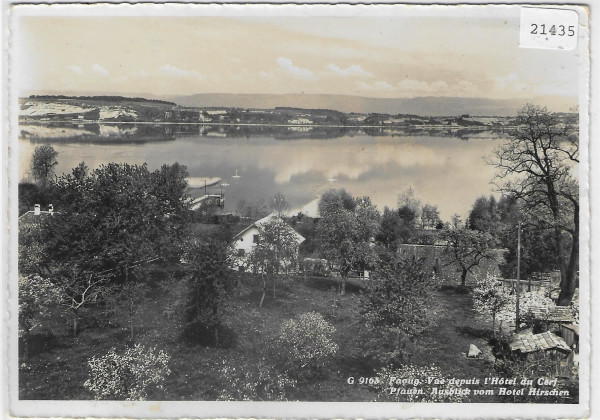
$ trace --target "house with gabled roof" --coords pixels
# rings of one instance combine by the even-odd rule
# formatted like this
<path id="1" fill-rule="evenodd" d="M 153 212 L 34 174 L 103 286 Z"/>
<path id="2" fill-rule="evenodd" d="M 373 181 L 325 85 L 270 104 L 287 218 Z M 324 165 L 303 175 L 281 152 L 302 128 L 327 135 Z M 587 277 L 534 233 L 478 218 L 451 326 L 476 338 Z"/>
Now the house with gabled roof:
<path id="1" fill-rule="evenodd" d="M 245 228 L 233 237 L 233 245 L 237 268 L 242 270 L 246 267 L 247 257 L 252 251 L 255 246 L 260 243 L 261 239 L 260 234 L 260 227 L 268 223 L 279 216 L 274 213 L 272 213 L 267 216 L 254 222 Z M 291 226 L 287 225 L 293 233 L 298 245 L 305 241 L 305 238 L 292 228 Z"/>

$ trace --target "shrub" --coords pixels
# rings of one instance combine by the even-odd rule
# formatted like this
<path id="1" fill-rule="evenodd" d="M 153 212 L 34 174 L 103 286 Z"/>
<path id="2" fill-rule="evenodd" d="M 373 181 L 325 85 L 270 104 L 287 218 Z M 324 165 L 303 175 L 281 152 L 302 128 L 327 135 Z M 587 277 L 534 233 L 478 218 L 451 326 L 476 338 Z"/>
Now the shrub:
<path id="1" fill-rule="evenodd" d="M 257 362 L 253 361 L 244 360 L 238 368 L 226 366 L 224 361 L 224 365 L 220 370 L 221 375 L 225 383 L 225 386 L 218 399 L 220 400 L 251 401 L 261 400 L 272 401 L 281 401 L 285 400 L 289 389 L 293 388 L 296 384 L 295 380 L 291 379 L 285 374 L 280 373 L 262 359 Z"/>
<path id="2" fill-rule="evenodd" d="M 338 345 L 331 339 L 331 335 L 335 332 L 335 328 L 325 320 L 321 314 L 314 312 L 310 312 L 301 315 L 296 319 L 290 319 L 283 323 L 277 340 L 275 357 L 284 371 L 294 376 L 302 375 L 312 376 L 323 368 L 330 357 L 338 351 Z"/>
<path id="3" fill-rule="evenodd" d="M 433 278 L 428 271 L 424 269 L 424 263 L 422 259 L 406 258 L 399 256 L 396 252 L 382 249 L 379 254 L 380 262 L 373 274 L 373 281 L 369 282 L 360 300 L 360 311 L 368 326 L 375 329 L 396 329 L 411 337 L 417 336 L 427 329 L 434 320 L 434 312 L 431 307 L 431 295 L 435 285 Z"/>
<path id="4" fill-rule="evenodd" d="M 105 355 L 99 358 L 94 356 L 87 362 L 91 371 L 89 379 L 85 381 L 84 386 L 93 392 L 96 399 L 111 399 L 146 400 L 148 390 L 152 386 L 162 390 L 164 380 L 171 372 L 168 366 L 171 357 L 161 350 L 157 352 L 155 347 L 147 349 L 142 345 L 137 344 L 133 347 L 127 347 L 125 351 L 119 353 L 113 348 Z"/>
<path id="5" fill-rule="evenodd" d="M 473 306 L 479 314 L 490 316 L 492 320 L 492 329 L 495 336 L 496 333 L 496 321 L 498 316 L 510 303 L 510 299 L 509 290 L 504 286 L 502 282 L 491 276 L 487 276 L 487 277 L 477 281 L 477 285 L 473 291 Z"/>
<path id="6" fill-rule="evenodd" d="M 520 322 L 530 326 L 536 326 L 534 311 L 553 309 L 555 305 L 553 301 L 548 297 L 536 291 L 530 292 L 521 292 L 519 297 L 520 315 Z M 501 309 L 498 313 L 497 319 L 504 322 L 515 322 L 516 300 L 516 294 L 510 295 L 508 304 Z"/>
<path id="7" fill-rule="evenodd" d="M 36 275 L 32 276 L 19 276 L 18 288 L 19 320 L 19 337 L 26 337 L 40 328 L 42 319 L 48 316 L 50 306 L 59 302 L 60 296 L 59 289 L 47 279 Z"/>
<path id="8" fill-rule="evenodd" d="M 379 328 L 375 330 L 367 328 L 359 328 L 356 334 L 360 334 L 360 349 L 364 358 L 377 362 L 377 366 L 398 366 L 410 362 L 415 354 L 418 354 L 420 347 L 416 344 L 415 340 L 399 329 L 387 328 Z"/>
<path id="9" fill-rule="evenodd" d="M 375 386 L 378 401 L 431 402 L 429 403 L 446 402 L 461 402 L 465 400 L 465 394 L 461 391 L 467 388 L 461 388 L 455 381 L 450 378 L 444 377 L 439 367 L 434 365 L 428 366 L 419 366 L 408 364 L 398 369 L 387 367 L 380 369 L 375 376 L 380 380 Z"/>

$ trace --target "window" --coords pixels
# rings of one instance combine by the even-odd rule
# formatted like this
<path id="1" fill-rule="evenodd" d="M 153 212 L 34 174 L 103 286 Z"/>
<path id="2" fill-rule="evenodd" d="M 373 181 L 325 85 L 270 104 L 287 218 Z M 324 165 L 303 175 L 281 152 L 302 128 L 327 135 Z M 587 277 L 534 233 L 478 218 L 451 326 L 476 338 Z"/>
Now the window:
<path id="1" fill-rule="evenodd" d="M 245 256 L 245 249 L 238 249 L 237 251 L 237 255 L 238 257 L 242 257 Z"/>
<path id="2" fill-rule="evenodd" d="M 253 237 L 253 243 L 254 243 L 258 244 L 260 240 L 259 237 L 259 235 L 258 234 L 254 234 Z"/>

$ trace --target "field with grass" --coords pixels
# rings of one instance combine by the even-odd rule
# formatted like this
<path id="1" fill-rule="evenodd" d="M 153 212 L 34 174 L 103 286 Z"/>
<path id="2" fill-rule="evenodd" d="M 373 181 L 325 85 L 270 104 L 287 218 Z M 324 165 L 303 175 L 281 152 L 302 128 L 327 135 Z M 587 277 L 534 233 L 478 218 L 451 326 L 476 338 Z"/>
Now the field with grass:
<path id="1" fill-rule="evenodd" d="M 337 278 L 289 277 L 278 282 L 273 299 L 270 287 L 263 308 L 257 307 L 263 290 L 261 280 L 248 274 L 241 274 L 235 296 L 228 305 L 218 347 L 213 346 L 213 335 L 194 328 L 184 328 L 180 315 L 165 312 L 174 294 L 165 291 L 160 282 L 171 274 L 166 271 L 154 273 L 151 294 L 135 311 L 133 340 L 130 339 L 129 323 L 124 315 L 99 305 L 88 308 L 81 314 L 80 331 L 76 338 L 72 338 L 68 317 L 57 308 L 56 312 L 31 344 L 26 361 L 21 354 L 19 385 L 21 399 L 92 399 L 94 395 L 83 386 L 89 374 L 88 358 L 104 355 L 111 348 L 121 349 L 128 344 L 138 343 L 164 350 L 171 358 L 169 365 L 171 373 L 166 379 L 162 390 L 153 390 L 148 400 L 215 400 L 221 398 L 231 385 L 223 375 L 224 367 L 243 370 L 256 365 L 267 355 L 283 322 L 306 312 L 318 312 L 336 328 L 332 338 L 340 348 L 323 371 L 315 377 L 301 379 L 286 396 L 286 400 L 331 401 L 370 401 L 376 398 L 376 392 L 368 386 L 348 383 L 348 377 L 372 377 L 381 363 L 365 350 L 365 345 L 372 337 L 360 318 L 357 298 L 364 284 L 358 279 L 349 280 L 346 296 L 336 296 Z M 466 379 L 493 376 L 493 357 L 488 344 L 489 326 L 481 322 L 473 311 L 470 295 L 446 284 L 435 292 L 429 309 L 437 322 L 405 351 L 408 362 L 422 366 L 437 365 L 446 376 Z M 475 359 L 465 357 L 471 343 L 484 351 L 483 356 Z M 500 397 L 478 397 L 469 401 L 490 402 Z"/>

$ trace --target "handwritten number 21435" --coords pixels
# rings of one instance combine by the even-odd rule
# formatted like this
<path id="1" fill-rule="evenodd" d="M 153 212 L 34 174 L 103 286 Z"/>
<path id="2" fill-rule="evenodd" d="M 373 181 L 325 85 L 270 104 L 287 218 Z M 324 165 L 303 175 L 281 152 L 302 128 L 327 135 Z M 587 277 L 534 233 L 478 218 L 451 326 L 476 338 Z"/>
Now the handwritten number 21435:
<path id="1" fill-rule="evenodd" d="M 552 25 L 547 31 L 546 28 L 547 28 L 545 24 L 531 24 L 532 29 L 531 34 L 549 35 L 568 36 L 575 36 L 574 26 L 572 25 L 566 27 L 563 25 Z"/>

